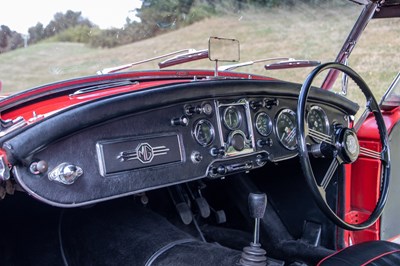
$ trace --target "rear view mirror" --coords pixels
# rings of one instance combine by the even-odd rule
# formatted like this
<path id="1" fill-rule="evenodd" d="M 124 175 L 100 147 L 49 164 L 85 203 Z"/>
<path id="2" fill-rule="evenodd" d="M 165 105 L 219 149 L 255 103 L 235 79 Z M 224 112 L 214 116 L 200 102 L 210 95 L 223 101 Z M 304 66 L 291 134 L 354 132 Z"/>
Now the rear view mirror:
<path id="1" fill-rule="evenodd" d="M 208 49 L 209 53 L 209 60 L 213 61 L 228 62 L 238 62 L 240 59 L 240 45 L 238 40 L 234 39 L 223 38 L 215 37 L 210 37 L 209 40 L 209 45 Z"/>

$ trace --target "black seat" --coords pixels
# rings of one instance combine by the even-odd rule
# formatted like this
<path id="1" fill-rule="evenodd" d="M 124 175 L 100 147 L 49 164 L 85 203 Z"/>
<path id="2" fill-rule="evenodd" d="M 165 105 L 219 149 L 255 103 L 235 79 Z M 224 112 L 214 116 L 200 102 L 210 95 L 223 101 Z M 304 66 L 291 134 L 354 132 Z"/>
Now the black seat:
<path id="1" fill-rule="evenodd" d="M 318 266 L 337 266 L 339 265 L 344 266 L 348 265 L 355 266 L 361 265 L 378 266 L 385 266 L 400 265 L 400 245 L 398 244 L 386 241 L 371 241 L 352 246 L 344 249 L 333 254 L 325 258 L 319 262 Z"/>

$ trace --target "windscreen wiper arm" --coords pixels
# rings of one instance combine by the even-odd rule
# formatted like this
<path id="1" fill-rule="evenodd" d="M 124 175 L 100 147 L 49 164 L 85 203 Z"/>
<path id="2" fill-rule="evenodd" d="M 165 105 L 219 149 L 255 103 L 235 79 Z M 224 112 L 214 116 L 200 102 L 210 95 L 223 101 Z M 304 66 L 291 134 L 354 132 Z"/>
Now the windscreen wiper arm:
<path id="1" fill-rule="evenodd" d="M 279 61 L 274 63 L 265 65 L 265 69 L 268 70 L 287 69 L 291 68 L 310 67 L 316 66 L 322 63 L 320 61 L 304 60 L 298 60 L 293 58 L 285 57 L 278 57 L 276 58 L 270 58 L 251 61 L 229 65 L 222 66 L 218 67 L 219 72 L 220 71 L 230 71 L 240 67 L 242 67 L 264 62 L 271 61 Z"/>
<path id="2" fill-rule="evenodd" d="M 204 49 L 202 50 L 196 50 L 188 52 L 187 53 L 178 55 L 172 58 L 167 59 L 162 62 L 158 64 L 160 69 L 176 65 L 194 61 L 201 59 L 203 59 L 208 58 L 209 54 L 208 49 Z"/>
<path id="3" fill-rule="evenodd" d="M 162 55 L 147 59 L 119 66 L 116 67 L 106 68 L 96 72 L 100 75 L 103 74 L 107 74 L 121 71 L 132 67 L 138 65 L 149 62 L 168 57 L 181 54 L 185 55 L 186 54 L 192 53 L 198 51 L 192 48 L 188 48 L 190 49 L 185 49 L 176 51 Z"/>
<path id="4" fill-rule="evenodd" d="M 282 61 L 267 65 L 265 65 L 265 69 L 268 70 L 288 69 L 293 68 L 312 67 L 322 64 L 321 63 L 320 61 L 306 60 L 298 60 L 292 59 L 294 60 L 288 60 Z"/>
<path id="5" fill-rule="evenodd" d="M 235 69 L 241 67 L 252 65 L 258 63 L 266 62 L 269 61 L 288 60 L 294 60 L 293 58 L 285 57 L 278 57 L 274 58 L 270 58 L 262 59 L 251 61 L 244 62 L 235 64 L 220 66 L 218 68 L 219 71 L 230 71 Z"/>

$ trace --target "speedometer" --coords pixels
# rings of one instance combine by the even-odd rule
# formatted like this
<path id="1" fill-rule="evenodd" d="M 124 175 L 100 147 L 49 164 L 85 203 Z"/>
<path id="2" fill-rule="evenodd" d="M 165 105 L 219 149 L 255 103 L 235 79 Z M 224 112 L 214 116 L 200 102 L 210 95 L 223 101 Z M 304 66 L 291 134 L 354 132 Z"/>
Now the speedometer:
<path id="1" fill-rule="evenodd" d="M 279 112 L 279 113 L 276 118 L 275 130 L 279 141 L 284 147 L 290 150 L 292 150 L 296 149 L 297 144 L 296 131 L 296 116 L 295 112 L 290 109 L 284 109 Z"/>
<path id="2" fill-rule="evenodd" d="M 313 130 L 326 135 L 329 135 L 329 121 L 327 116 L 325 112 L 321 107 L 317 106 L 313 106 L 310 110 L 307 116 L 307 121 L 309 129 Z M 319 142 L 321 141 L 319 141 L 312 137 L 314 141 Z"/>

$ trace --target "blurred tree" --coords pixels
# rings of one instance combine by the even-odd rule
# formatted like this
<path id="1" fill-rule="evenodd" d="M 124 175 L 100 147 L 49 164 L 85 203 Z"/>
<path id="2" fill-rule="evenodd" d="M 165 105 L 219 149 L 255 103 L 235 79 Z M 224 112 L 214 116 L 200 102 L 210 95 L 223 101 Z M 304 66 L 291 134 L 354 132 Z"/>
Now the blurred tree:
<path id="1" fill-rule="evenodd" d="M 44 38 L 44 27 L 42 23 L 38 22 L 36 25 L 36 26 L 31 27 L 28 29 L 29 37 L 29 43 L 36 43 Z"/>
<path id="2" fill-rule="evenodd" d="M 75 27 L 79 25 L 83 26 L 84 25 L 89 27 L 93 27 L 94 26 L 92 22 L 86 18 L 82 17 L 81 12 L 75 12 L 71 10 L 67 10 L 65 14 L 60 12 L 56 13 L 54 17 L 44 29 L 44 37 L 50 37 L 55 35 L 69 28 Z"/>
<path id="3" fill-rule="evenodd" d="M 163 31 L 177 28 L 181 24 L 184 22 L 192 7 L 195 1 L 196 0 L 143 0 L 141 8 L 136 9 L 137 15 L 140 19 L 143 27 L 154 36 L 156 34 Z"/>
<path id="4" fill-rule="evenodd" d="M 24 41 L 21 35 L 15 31 L 12 31 L 9 27 L 5 25 L 1 25 L 0 28 L 0 53 L 3 53 L 21 47 L 23 47 L 24 43 Z"/>

